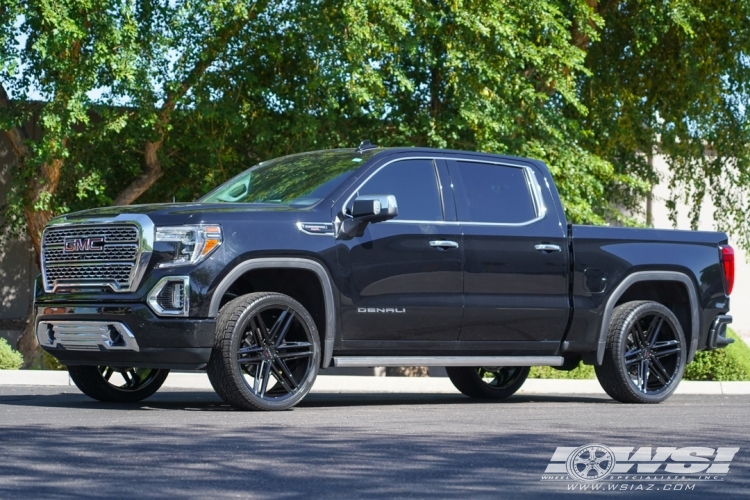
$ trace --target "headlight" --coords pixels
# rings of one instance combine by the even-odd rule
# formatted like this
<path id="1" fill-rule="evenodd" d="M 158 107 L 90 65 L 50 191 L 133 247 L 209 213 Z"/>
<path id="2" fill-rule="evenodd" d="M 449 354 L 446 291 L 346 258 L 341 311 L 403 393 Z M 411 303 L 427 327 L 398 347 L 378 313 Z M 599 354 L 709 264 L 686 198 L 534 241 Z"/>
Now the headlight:
<path id="1" fill-rule="evenodd" d="M 206 257 L 222 243 L 222 236 L 221 227 L 214 225 L 184 225 L 186 226 L 157 227 L 155 241 L 167 243 L 171 245 L 174 257 L 170 260 L 160 262 L 157 267 L 171 267 L 185 265 L 195 265 Z"/>

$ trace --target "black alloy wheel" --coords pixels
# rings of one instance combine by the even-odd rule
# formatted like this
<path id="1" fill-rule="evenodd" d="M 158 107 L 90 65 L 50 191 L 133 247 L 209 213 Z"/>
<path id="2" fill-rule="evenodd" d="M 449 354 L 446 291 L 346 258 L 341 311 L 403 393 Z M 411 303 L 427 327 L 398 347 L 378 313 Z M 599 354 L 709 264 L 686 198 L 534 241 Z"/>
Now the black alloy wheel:
<path id="1" fill-rule="evenodd" d="M 209 378 L 218 395 L 229 403 L 241 409 L 254 410 L 285 410 L 297 404 L 310 390 L 317 375 L 320 362 L 320 345 L 317 328 L 311 316 L 301 304 L 290 297 L 277 293 L 252 293 L 235 299 L 222 308 L 219 314 L 216 341 L 208 367 Z"/>
<path id="2" fill-rule="evenodd" d="M 603 365 L 595 368 L 597 376 L 603 388 L 613 399 L 628 403 L 657 403 L 665 400 L 675 391 L 683 376 L 687 354 L 687 345 L 681 325 L 673 313 L 663 305 L 652 301 L 634 301 L 618 306 L 613 313 L 609 331 Z"/>
<path id="3" fill-rule="evenodd" d="M 169 370 L 163 369 L 99 366 L 69 366 L 68 370 L 71 378 L 79 389 L 85 394 L 94 399 L 105 402 L 135 402 L 140 401 L 154 394 L 163 384 L 169 374 Z"/>
<path id="4" fill-rule="evenodd" d="M 518 391 L 528 376 L 531 367 L 445 367 L 449 377 L 455 387 L 462 393 L 473 398 L 488 399 L 504 399 Z"/>

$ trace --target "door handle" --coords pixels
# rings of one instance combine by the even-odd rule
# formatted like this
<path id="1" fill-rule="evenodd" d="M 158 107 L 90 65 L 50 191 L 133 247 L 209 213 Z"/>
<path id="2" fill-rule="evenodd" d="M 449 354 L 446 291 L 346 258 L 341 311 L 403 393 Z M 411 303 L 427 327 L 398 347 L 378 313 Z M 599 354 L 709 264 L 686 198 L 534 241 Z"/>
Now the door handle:
<path id="1" fill-rule="evenodd" d="M 557 252 L 561 251 L 561 247 L 557 245 L 553 244 L 538 244 L 534 246 L 537 251 L 548 252 Z"/>
<path id="2" fill-rule="evenodd" d="M 440 249 L 445 250 L 452 248 L 458 248 L 459 246 L 458 242 L 447 240 L 434 240 L 429 242 L 431 247 L 435 247 Z"/>

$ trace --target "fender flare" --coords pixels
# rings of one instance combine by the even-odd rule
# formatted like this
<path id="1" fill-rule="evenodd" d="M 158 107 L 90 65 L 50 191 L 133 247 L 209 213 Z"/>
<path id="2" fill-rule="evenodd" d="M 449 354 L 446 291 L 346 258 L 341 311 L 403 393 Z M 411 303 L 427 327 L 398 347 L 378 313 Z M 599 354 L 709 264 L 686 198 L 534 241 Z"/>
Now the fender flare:
<path id="1" fill-rule="evenodd" d="M 332 281 L 325 267 L 317 261 L 306 258 L 256 258 L 242 262 L 232 269 L 222 280 L 214 291 L 209 307 L 208 317 L 215 318 L 218 314 L 220 302 L 225 293 L 239 277 L 251 270 L 265 268 L 301 269 L 311 271 L 316 274 L 320 281 L 323 292 L 325 311 L 325 330 L 322 357 L 322 368 L 327 368 L 330 364 L 332 359 L 335 331 L 335 308 Z"/>
<path id="2" fill-rule="evenodd" d="M 687 290 L 691 309 L 691 339 L 686 360 L 688 364 L 693 358 L 697 349 L 699 337 L 700 320 L 697 295 L 693 281 L 685 273 L 673 271 L 644 271 L 633 273 L 625 277 L 618 285 L 610 295 L 607 301 L 600 329 L 596 355 L 596 363 L 599 367 L 603 362 L 608 330 L 614 308 L 616 303 L 632 284 L 642 281 L 675 281 L 684 284 Z"/>

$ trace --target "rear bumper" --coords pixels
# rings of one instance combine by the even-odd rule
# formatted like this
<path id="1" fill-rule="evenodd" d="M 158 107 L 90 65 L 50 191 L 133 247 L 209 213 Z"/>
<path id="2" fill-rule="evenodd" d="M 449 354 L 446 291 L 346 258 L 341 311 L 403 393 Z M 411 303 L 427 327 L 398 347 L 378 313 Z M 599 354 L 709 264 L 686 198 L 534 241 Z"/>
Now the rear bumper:
<path id="1" fill-rule="evenodd" d="M 46 305 L 37 307 L 36 336 L 42 348 L 57 358 L 65 365 L 112 365 L 180 369 L 199 369 L 204 367 L 208 361 L 214 341 L 216 320 L 212 319 L 180 318 L 159 318 L 144 304 L 112 305 Z"/>
<path id="2" fill-rule="evenodd" d="M 712 350 L 719 348 L 723 348 L 734 342 L 734 339 L 726 337 L 726 331 L 727 325 L 732 323 L 732 317 L 728 315 L 720 315 L 715 318 L 712 324 L 707 339 L 706 349 Z"/>

